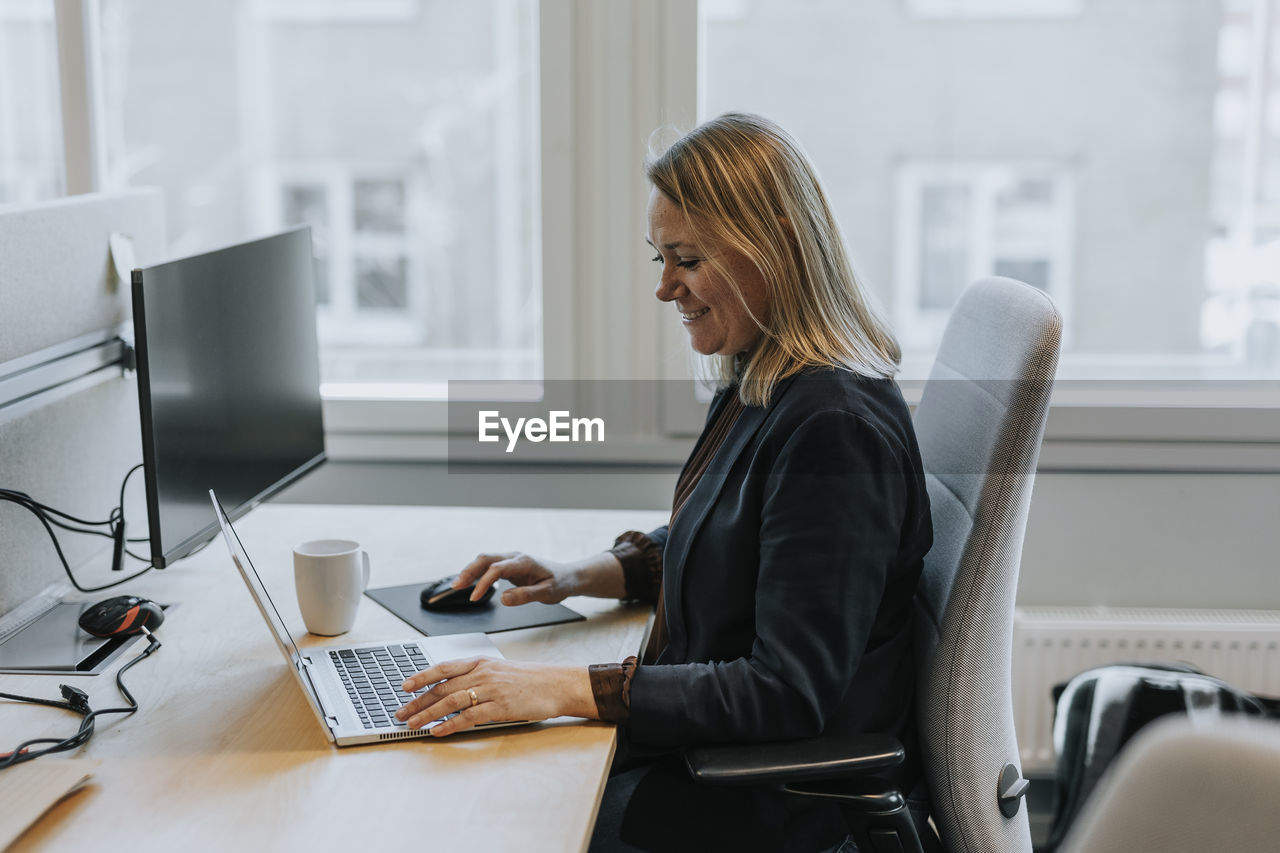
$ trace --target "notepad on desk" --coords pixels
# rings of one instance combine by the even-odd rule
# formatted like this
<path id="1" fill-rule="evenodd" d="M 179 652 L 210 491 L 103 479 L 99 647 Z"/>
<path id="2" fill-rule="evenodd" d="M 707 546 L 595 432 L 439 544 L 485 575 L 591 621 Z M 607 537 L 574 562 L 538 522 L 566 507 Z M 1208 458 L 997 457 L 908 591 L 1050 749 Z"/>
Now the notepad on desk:
<path id="1" fill-rule="evenodd" d="M 0 811 L 0 851 L 5 850 L 61 799 L 78 789 L 90 779 L 99 762 L 87 759 L 53 759 L 33 761 L 13 766 L 0 773 L 0 801 L 4 806 Z"/>

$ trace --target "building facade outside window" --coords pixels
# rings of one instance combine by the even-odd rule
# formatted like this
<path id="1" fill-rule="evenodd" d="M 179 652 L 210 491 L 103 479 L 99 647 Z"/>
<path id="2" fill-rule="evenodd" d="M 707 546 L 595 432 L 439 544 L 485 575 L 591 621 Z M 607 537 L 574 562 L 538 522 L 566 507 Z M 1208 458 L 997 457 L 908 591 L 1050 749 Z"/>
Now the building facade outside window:
<path id="1" fill-rule="evenodd" d="M 768 0 L 711 0 L 702 4 L 702 115 L 737 109 L 763 113 L 792 130 L 808 146 L 825 178 L 860 272 L 888 312 L 907 349 L 908 367 L 928 365 L 946 314 L 964 284 L 982 275 L 1005 274 L 1046 289 L 1064 310 L 1068 324 L 1060 376 L 1068 378 L 1181 380 L 1280 377 L 1280 3 L 1275 0 L 1143 0 L 1008 2 L 1001 0 L 870 0 L 864 3 L 814 2 L 798 15 L 793 7 Z"/>
<path id="2" fill-rule="evenodd" d="M 900 172 L 896 203 L 898 215 L 893 312 L 898 321 L 898 334 L 906 352 L 930 351 L 939 339 L 951 309 L 964 287 L 978 278 L 994 275 L 1011 277 L 1047 291 L 1063 313 L 1068 330 L 1071 326 L 1070 266 L 1075 240 L 1074 181 L 1069 168 L 1040 164 L 906 164 Z M 927 365 L 910 365 L 912 370 L 924 370 Z"/>
<path id="3" fill-rule="evenodd" d="M 375 0 L 363 4 L 328 0 L 90 0 L 82 24 L 98 37 L 89 73 L 102 101 L 82 139 L 77 93 L 56 104 L 57 38 L 74 48 L 82 32 L 53 25 L 52 0 L 0 2 L 0 189 L 9 201 L 61 194 L 66 183 L 112 190 L 149 184 L 165 190 L 171 257 L 192 254 L 305 221 L 313 230 L 327 425 L 368 458 L 434 453 L 447 379 L 686 378 L 686 340 L 652 298 L 652 266 L 644 246 L 644 140 L 655 127 L 684 128 L 726 110 L 759 111 L 796 133 L 818 163 L 860 274 L 906 344 L 906 378 L 924 375 L 949 307 L 966 282 L 987 274 L 1008 274 L 1047 290 L 1069 322 L 1060 377 L 1116 380 L 1276 379 L 1280 368 L 1280 0 L 1050 0 L 1016 5 L 1002 0 L 660 0 L 609 5 L 560 0 Z M 1192 409 L 1173 434 L 1188 441 L 1264 440 L 1274 429 L 1251 425 L 1268 401 L 1204 401 L 1191 395 L 1172 404 Z M 1106 391 L 1128 409 L 1087 437 L 1170 440 L 1168 399 L 1116 384 Z M 637 408 L 660 441 L 701 420 L 699 412 L 645 403 Z M 1091 422 L 1104 406 L 1087 401 L 1054 407 Z M 69 110 L 68 169 L 63 178 L 59 108 Z M 36 151 L 48 167 L 15 166 L 20 151 Z M 40 86 L 16 86 L 35 67 Z M 94 181 L 80 177 L 92 154 Z"/>
<path id="4" fill-rule="evenodd" d="M 108 189 L 151 184 L 165 188 L 171 254 L 185 255 L 297 224 L 311 225 L 316 254 L 318 318 L 324 390 L 328 397 L 443 397 L 448 378 L 538 379 L 542 371 L 537 56 L 537 5 L 526 0 L 329 2 L 318 0 L 242 0 L 213 4 L 194 0 L 100 0 Z"/>

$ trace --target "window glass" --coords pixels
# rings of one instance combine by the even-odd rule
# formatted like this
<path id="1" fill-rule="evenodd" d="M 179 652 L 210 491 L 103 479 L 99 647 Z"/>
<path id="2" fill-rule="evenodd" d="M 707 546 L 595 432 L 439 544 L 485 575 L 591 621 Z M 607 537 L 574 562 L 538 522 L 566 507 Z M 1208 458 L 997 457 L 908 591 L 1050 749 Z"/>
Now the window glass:
<path id="1" fill-rule="evenodd" d="M 357 232 L 370 232 L 403 234 L 406 226 L 405 208 L 406 200 L 406 186 L 403 180 L 361 180 L 354 183 L 354 227 Z"/>
<path id="2" fill-rule="evenodd" d="M 992 165 L 987 163 L 907 162 L 898 169 L 898 193 L 894 203 L 902 217 L 894 263 L 893 306 L 899 337 L 908 354 L 907 369 L 922 369 L 920 354 L 932 352 L 958 296 L 969 282 L 984 276 L 1003 274 L 1047 291 L 1067 314 L 1071 299 L 1065 278 L 1074 241 L 1072 173 L 1069 169 L 1034 163 Z"/>
<path id="3" fill-rule="evenodd" d="M 56 197 L 64 192 L 64 170 L 59 93 L 58 64 L 53 0 L 4 0 L 0 5 L 0 204 L 34 202 Z"/>
<path id="4" fill-rule="evenodd" d="M 701 112 L 705 118 L 732 110 L 758 111 L 798 136 L 818 166 L 862 277 L 888 312 L 906 351 L 905 370 L 926 371 L 951 305 L 966 282 L 995 273 L 1020 279 L 1050 292 L 1066 317 L 1063 377 L 1190 378 L 1280 376 L 1280 95 L 1280 0 L 1140 0 L 1012 2 L 1001 0 L 808 0 L 707 0 L 701 4 Z"/>
<path id="5" fill-rule="evenodd" d="M 968 277 L 970 267 L 967 249 L 967 235 L 970 229 L 969 216 L 971 205 L 969 188 L 963 185 L 938 182 L 920 188 L 921 211 L 919 233 L 919 246 L 921 258 L 919 308 L 946 310 L 952 303 Z"/>
<path id="6" fill-rule="evenodd" d="M 399 311 L 408 307 L 407 290 L 407 267 L 404 258 L 379 259 L 367 258 L 358 258 L 357 263 L 357 306 L 363 309 L 387 309 L 393 311 Z"/>
<path id="7" fill-rule="evenodd" d="M 368 0 L 228 0 L 101 0 L 109 188 L 157 184 L 165 189 L 171 253 L 188 254 L 300 223 L 310 224 L 314 243 L 322 379 L 330 396 L 431 395 L 449 378 L 539 379 L 542 355 L 538 250 L 537 5 L 531 0 Z"/>
<path id="8" fill-rule="evenodd" d="M 906 9 L 910 14 L 922 17 L 943 18 L 963 18 L 1067 16 L 1077 14 L 1082 8 L 1083 0 L 904 0 Z"/>
<path id="9" fill-rule="evenodd" d="M 323 311 L 330 303 L 329 270 L 328 258 L 330 241 L 328 201 L 324 185 L 312 184 L 286 184 L 281 187 L 282 218 L 284 222 L 310 224 L 313 250 L 316 259 L 315 271 L 316 299 L 318 310 Z"/>

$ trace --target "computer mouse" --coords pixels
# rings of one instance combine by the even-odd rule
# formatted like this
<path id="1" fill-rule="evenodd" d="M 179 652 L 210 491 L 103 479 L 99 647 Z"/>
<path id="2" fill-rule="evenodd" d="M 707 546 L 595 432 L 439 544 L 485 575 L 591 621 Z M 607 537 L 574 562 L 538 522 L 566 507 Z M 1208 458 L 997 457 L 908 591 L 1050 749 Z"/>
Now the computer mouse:
<path id="1" fill-rule="evenodd" d="M 150 630 L 158 628 L 164 619 L 164 611 L 158 604 L 147 599 L 129 595 L 121 595 L 95 604 L 83 611 L 79 618 L 79 626 L 88 633 L 101 638 L 126 637 L 141 633 L 144 627 Z"/>
<path id="2" fill-rule="evenodd" d="M 458 576 L 453 575 L 428 584 L 419 595 L 422 608 L 435 611 L 456 610 L 484 606 L 494 594 L 494 586 L 491 585 L 478 601 L 470 601 L 470 596 L 475 587 L 474 583 L 458 589 L 452 587 Z"/>

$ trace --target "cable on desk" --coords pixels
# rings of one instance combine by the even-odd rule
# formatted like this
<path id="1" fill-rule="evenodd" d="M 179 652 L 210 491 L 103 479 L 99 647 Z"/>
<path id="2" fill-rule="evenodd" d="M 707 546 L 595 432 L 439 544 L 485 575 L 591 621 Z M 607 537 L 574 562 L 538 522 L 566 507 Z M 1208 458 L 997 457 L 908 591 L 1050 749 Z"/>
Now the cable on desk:
<path id="1" fill-rule="evenodd" d="M 120 668 L 116 675 L 117 688 L 128 703 L 128 707 L 94 710 L 90 708 L 87 694 L 78 688 L 63 684 L 60 689 L 65 701 L 28 697 L 0 692 L 0 698 L 32 703 L 69 710 L 82 715 L 79 731 L 66 739 L 50 738 L 34 738 L 21 743 L 7 753 L 0 753 L 0 770 L 49 754 L 75 749 L 88 741 L 94 733 L 97 716 L 112 714 L 133 714 L 141 707 L 123 682 L 124 673 L 160 648 L 162 643 L 145 627 L 141 630 L 149 639 L 148 647 L 132 660 Z M 40 744 L 52 744 L 47 747 L 33 751 L 30 748 Z"/>
<path id="2" fill-rule="evenodd" d="M 106 521 L 92 521 L 77 517 L 37 501 L 27 493 L 12 489 L 0 488 L 0 500 L 11 502 L 32 512 L 46 529 L 62 567 L 74 587 L 81 592 L 90 593 L 109 589 L 126 583 L 150 571 L 154 567 L 149 565 L 144 569 L 115 582 L 93 587 L 83 587 L 76 579 L 71 569 L 54 528 L 58 528 L 72 532 L 112 539 L 115 543 L 112 565 L 112 571 L 120 571 L 123 567 L 123 559 L 125 555 L 142 562 L 150 562 L 147 558 L 138 555 L 126 547 L 128 542 L 147 542 L 147 538 L 126 539 L 124 535 L 125 527 L 124 499 L 126 487 L 131 476 L 144 466 L 140 464 L 131 468 L 124 477 L 120 488 L 118 504 L 110 512 Z M 108 532 L 93 528 L 108 527 Z"/>

